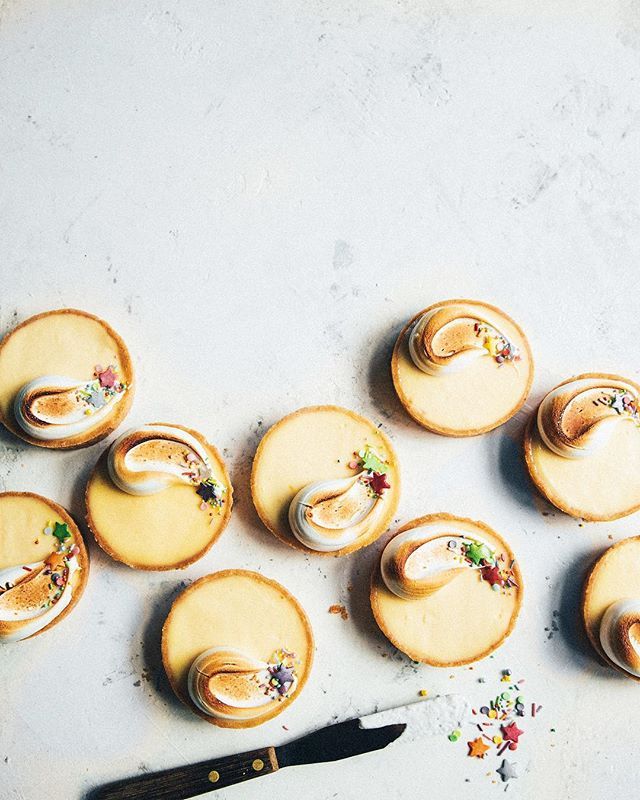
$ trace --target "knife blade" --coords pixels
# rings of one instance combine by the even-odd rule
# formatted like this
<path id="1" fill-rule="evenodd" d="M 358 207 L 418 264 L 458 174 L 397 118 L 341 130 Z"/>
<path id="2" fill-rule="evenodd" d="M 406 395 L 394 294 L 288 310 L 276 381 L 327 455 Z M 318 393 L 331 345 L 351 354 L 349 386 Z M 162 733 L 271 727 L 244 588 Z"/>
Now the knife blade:
<path id="1" fill-rule="evenodd" d="M 225 787 L 287 767 L 334 761 L 383 749 L 403 735 L 409 727 L 407 739 L 436 734 L 456 727 L 464 715 L 466 701 L 456 695 L 445 695 L 337 723 L 314 731 L 278 747 L 268 747 L 236 755 L 212 759 L 195 764 L 170 769 L 120 781 L 99 788 L 90 794 L 88 800 L 182 800 Z"/>
<path id="2" fill-rule="evenodd" d="M 291 766 L 339 760 L 384 748 L 403 734 L 406 728 L 406 723 L 396 723 L 368 729 L 361 727 L 360 720 L 356 718 L 322 728 L 284 745 L 275 748 L 276 757 L 280 768 Z"/>

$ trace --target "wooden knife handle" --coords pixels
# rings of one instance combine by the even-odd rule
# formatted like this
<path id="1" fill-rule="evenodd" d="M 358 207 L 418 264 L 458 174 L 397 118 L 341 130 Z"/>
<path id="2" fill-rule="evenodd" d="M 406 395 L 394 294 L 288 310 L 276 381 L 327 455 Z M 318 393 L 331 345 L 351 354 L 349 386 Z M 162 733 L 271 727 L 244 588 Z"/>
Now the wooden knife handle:
<path id="1" fill-rule="evenodd" d="M 274 772 L 279 768 L 274 748 L 269 747 L 236 755 L 205 761 L 195 764 L 166 770 L 120 781 L 99 788 L 90 794 L 90 800 L 181 800 L 235 784 L 256 777 Z"/>

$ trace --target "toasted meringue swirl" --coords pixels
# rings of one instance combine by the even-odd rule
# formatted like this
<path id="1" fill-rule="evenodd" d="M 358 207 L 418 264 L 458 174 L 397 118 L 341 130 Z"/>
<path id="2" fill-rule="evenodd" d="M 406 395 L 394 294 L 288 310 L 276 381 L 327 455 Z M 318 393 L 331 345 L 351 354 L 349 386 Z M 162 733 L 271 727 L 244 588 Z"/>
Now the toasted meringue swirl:
<path id="1" fill-rule="evenodd" d="M 298 540 L 311 549 L 324 552 L 337 551 L 370 532 L 377 523 L 384 503 L 384 495 L 377 495 L 372 491 L 368 481 L 369 473 L 364 470 L 354 476 L 314 482 L 304 487 L 295 495 L 289 507 L 289 520 L 292 531 Z"/>
<path id="2" fill-rule="evenodd" d="M 448 584 L 462 573 L 474 567 L 461 556 L 460 543 L 471 541 L 469 536 L 453 531 L 451 523 L 432 523 L 426 526 L 410 529 L 393 537 L 386 546 L 381 557 L 381 575 L 388 589 L 394 594 L 404 599 L 416 599 L 426 597 Z"/>
<path id="3" fill-rule="evenodd" d="M 619 667 L 633 676 L 640 677 L 640 599 L 623 599 L 612 604 L 606 609 L 600 624 L 600 642 L 607 656 Z"/>
<path id="4" fill-rule="evenodd" d="M 192 484 L 209 479 L 211 472 L 207 451 L 199 440 L 182 429 L 167 425 L 145 425 L 127 431 L 114 441 L 108 453 L 107 465 L 111 479 L 122 491 L 135 495 L 148 495 L 158 493 L 174 482 Z"/>
<path id="5" fill-rule="evenodd" d="M 18 424 L 27 434 L 36 439 L 46 441 L 59 440 L 79 436 L 101 423 L 113 412 L 116 405 L 124 395 L 127 387 L 119 383 L 111 386 L 102 386 L 98 377 L 83 382 L 57 375 L 45 375 L 28 382 L 18 391 L 13 404 L 14 415 Z"/>
<path id="6" fill-rule="evenodd" d="M 232 648 L 216 647 L 205 651 L 193 661 L 188 676 L 188 689 L 192 702 L 206 715 L 222 719 L 241 720 L 252 719 L 265 713 L 272 704 L 291 695 L 297 684 L 295 669 L 288 663 L 268 663 L 254 658 Z"/>
<path id="7" fill-rule="evenodd" d="M 71 601 L 73 593 L 73 576 L 80 567 L 76 556 L 63 552 L 56 552 L 41 561 L 25 565 L 17 565 L 0 571 L 0 641 L 9 642 L 22 640 L 43 629 L 65 610 Z M 63 584 L 60 590 L 52 582 L 52 574 L 60 575 L 59 580 Z"/>
<path id="8" fill-rule="evenodd" d="M 461 371 L 471 362 L 481 357 L 489 355 L 499 364 L 519 360 L 518 348 L 501 332 L 486 320 L 480 317 L 475 307 L 461 303 L 452 303 L 429 310 L 418 318 L 410 330 L 408 342 L 410 356 L 416 367 L 429 374 L 436 375 Z"/>
<path id="9" fill-rule="evenodd" d="M 624 420 L 631 421 L 640 427 L 640 418 L 638 414 L 638 398 L 636 390 L 626 382 L 603 377 L 576 379 L 560 386 L 548 393 L 539 406 L 537 416 L 537 426 L 542 441 L 554 454 L 573 459 L 588 457 L 605 446 L 611 435 L 613 425 Z"/>

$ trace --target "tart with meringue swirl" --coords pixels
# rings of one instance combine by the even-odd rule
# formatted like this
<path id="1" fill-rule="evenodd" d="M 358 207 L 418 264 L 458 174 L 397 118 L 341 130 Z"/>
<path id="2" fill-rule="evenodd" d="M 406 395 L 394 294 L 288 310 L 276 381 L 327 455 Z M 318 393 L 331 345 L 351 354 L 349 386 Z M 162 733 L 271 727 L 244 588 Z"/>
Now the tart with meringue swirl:
<path id="1" fill-rule="evenodd" d="M 7 492 L 0 494 L 0 643 L 20 641 L 48 631 L 71 612 L 81 597 L 88 578 L 89 559 L 80 531 L 70 515 L 57 503 L 32 493 Z"/>
<path id="2" fill-rule="evenodd" d="M 318 406 L 301 409 L 285 417 L 268 430 L 257 449 L 252 469 L 251 488 L 254 505 L 265 526 L 285 543 L 311 553 L 326 555 L 344 555 L 370 544 L 388 528 L 397 507 L 400 490 L 399 468 L 390 442 L 383 432 L 367 419 L 349 410 L 335 406 Z"/>
<path id="3" fill-rule="evenodd" d="M 370 596 L 373 613 L 379 627 L 392 644 L 411 658 L 435 666 L 454 666 L 471 663 L 487 656 L 500 646 L 513 629 L 522 603 L 523 587 L 520 569 L 510 548 L 503 538 L 482 522 L 442 513 L 424 516 L 406 524 L 386 543 L 372 577 Z"/>
<path id="4" fill-rule="evenodd" d="M 133 399 L 133 368 L 127 347 L 119 335 L 104 321 L 86 312 L 73 309 L 61 309 L 40 314 L 25 321 L 6 336 L 0 345 L 0 421 L 12 432 L 29 443 L 47 448 L 68 449 L 90 445 L 106 437 L 122 422 L 129 410 Z"/>
<path id="5" fill-rule="evenodd" d="M 208 722 L 221 727 L 240 728 L 256 726 L 280 714 L 301 693 L 313 663 L 314 643 L 311 627 L 305 612 L 294 597 L 282 586 L 258 573 L 244 570 L 225 570 L 199 579 L 176 599 L 164 625 L 162 635 L 162 654 L 164 667 L 175 693 L 192 711 Z"/>
<path id="6" fill-rule="evenodd" d="M 484 433 L 506 422 L 523 406 L 530 389 L 533 377 L 533 360 L 528 342 L 521 328 L 505 313 L 497 307 L 474 300 L 455 299 L 438 302 L 419 312 L 403 328 L 394 347 L 391 366 L 393 382 L 400 401 L 414 420 L 430 431 L 449 436 L 471 436 Z"/>
<path id="7" fill-rule="evenodd" d="M 593 564 L 585 582 L 582 599 L 582 616 L 588 637 L 595 650 L 605 662 L 629 678 L 640 681 L 640 536 L 625 539 L 608 548 Z"/>
<path id="8" fill-rule="evenodd" d="M 179 569 L 188 566 L 207 552 L 225 528 L 231 512 L 233 493 L 227 470 L 217 449 L 196 431 L 175 424 L 153 423 L 128 430 L 115 440 L 99 460 L 88 482 L 85 497 L 88 524 L 101 547 L 114 558 L 134 568 L 153 570 Z"/>
<path id="9" fill-rule="evenodd" d="M 555 387 L 544 397 L 525 432 L 524 448 L 526 464 L 534 484 L 547 499 L 565 513 L 591 521 L 613 520 L 640 510 L 640 385 L 619 375 L 599 373 L 586 373 L 567 380 Z"/>

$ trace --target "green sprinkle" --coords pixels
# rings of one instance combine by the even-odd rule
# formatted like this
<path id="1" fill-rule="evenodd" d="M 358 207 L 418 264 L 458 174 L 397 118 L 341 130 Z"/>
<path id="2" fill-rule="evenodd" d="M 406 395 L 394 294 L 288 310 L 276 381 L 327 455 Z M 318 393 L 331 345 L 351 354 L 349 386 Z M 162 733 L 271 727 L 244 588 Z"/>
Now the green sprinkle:
<path id="1" fill-rule="evenodd" d="M 71 537 L 71 532 L 69 531 L 67 523 L 62 523 L 56 522 L 53 531 L 53 536 L 57 538 L 62 544 L 66 539 Z"/>
<path id="2" fill-rule="evenodd" d="M 382 474 L 386 474 L 387 470 L 387 466 L 375 452 L 368 446 L 359 451 L 358 454 L 362 461 L 362 466 L 365 470 Z"/>

